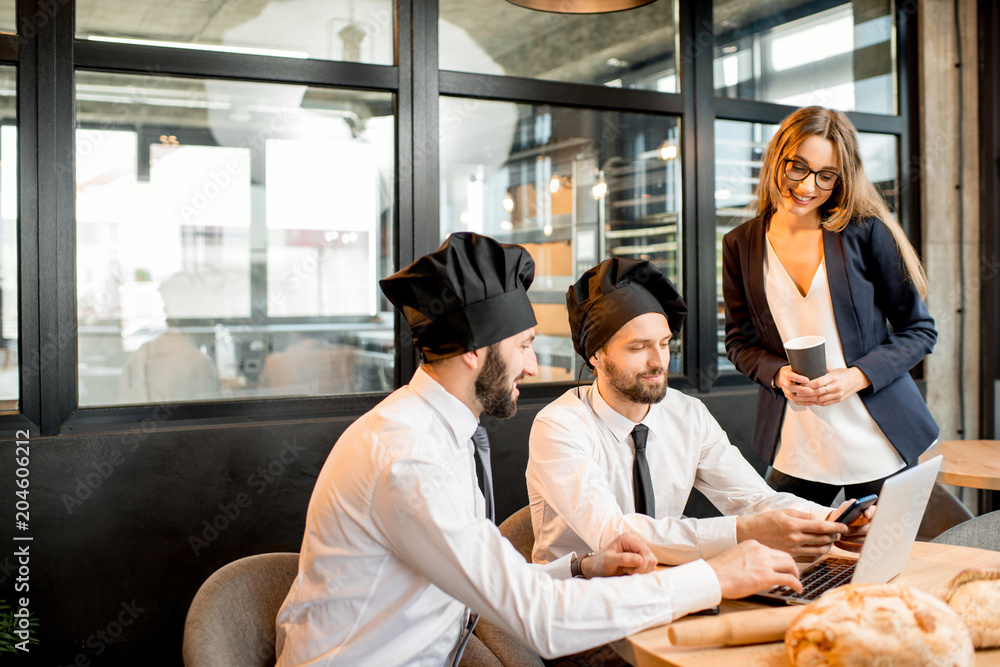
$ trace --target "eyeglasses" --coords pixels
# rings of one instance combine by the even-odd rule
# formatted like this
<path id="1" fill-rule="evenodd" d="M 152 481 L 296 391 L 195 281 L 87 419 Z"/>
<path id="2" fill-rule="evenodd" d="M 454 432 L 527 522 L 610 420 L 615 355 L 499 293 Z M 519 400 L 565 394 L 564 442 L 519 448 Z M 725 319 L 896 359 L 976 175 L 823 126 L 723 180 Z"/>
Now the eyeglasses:
<path id="1" fill-rule="evenodd" d="M 784 159 L 784 175 L 789 179 L 796 182 L 804 180 L 811 174 L 815 175 L 815 180 L 816 186 L 820 189 L 828 191 L 834 189 L 838 183 L 840 174 L 827 170 L 812 171 L 806 164 L 791 158 Z"/>

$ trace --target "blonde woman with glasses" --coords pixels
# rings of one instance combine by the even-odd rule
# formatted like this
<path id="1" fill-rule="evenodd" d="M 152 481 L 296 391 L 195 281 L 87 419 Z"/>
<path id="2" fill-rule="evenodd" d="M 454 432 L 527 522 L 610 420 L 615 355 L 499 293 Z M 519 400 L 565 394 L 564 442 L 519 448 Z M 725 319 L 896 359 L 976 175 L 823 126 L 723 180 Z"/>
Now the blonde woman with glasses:
<path id="1" fill-rule="evenodd" d="M 726 350 L 737 369 L 759 384 L 753 448 L 770 464 L 766 479 L 772 487 L 829 506 L 842 488 L 848 498 L 878 493 L 885 478 L 916 463 L 918 456 L 937 439 L 938 428 L 908 372 L 933 349 L 937 334 L 924 301 L 928 281 L 917 254 L 880 195 L 864 173 L 855 129 L 843 113 L 819 107 L 806 107 L 791 114 L 782 123 L 764 155 L 755 218 L 727 233 L 723 241 Z M 806 335 L 825 337 L 826 373 L 812 379 L 793 372 L 785 354 L 783 342 Z"/>

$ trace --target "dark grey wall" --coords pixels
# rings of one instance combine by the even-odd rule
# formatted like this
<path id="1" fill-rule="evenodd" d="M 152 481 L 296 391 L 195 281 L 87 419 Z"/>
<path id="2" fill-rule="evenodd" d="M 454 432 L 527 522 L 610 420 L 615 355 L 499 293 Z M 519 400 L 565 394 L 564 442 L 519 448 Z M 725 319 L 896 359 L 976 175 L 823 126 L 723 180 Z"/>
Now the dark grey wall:
<path id="1" fill-rule="evenodd" d="M 41 626 L 41 646 L 31 646 L 31 665 L 179 665 L 184 615 L 199 585 L 217 568 L 242 556 L 271 551 L 298 551 L 309 497 L 316 477 L 337 437 L 358 414 L 350 414 L 329 419 L 234 426 L 173 428 L 154 424 L 125 433 L 30 438 L 30 512 L 29 535 L 30 570 L 27 593 L 14 591 L 19 568 L 8 537 L 0 554 L 0 599 L 11 601 L 26 594 Z M 529 424 L 545 401 L 524 401 L 516 418 L 491 429 L 499 518 L 504 518 L 526 503 L 524 472 Z M 709 395 L 705 401 L 736 444 L 745 446 L 753 417 L 753 394 L 739 392 Z M 15 442 L 0 442 L 0 515 L 5 523 L 3 534 L 13 533 Z"/>

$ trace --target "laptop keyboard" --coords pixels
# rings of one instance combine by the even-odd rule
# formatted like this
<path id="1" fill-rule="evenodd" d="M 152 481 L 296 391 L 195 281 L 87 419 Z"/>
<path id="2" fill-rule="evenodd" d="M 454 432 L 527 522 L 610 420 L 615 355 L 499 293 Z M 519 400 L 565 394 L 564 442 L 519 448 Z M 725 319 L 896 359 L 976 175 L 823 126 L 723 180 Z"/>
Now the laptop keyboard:
<path id="1" fill-rule="evenodd" d="M 808 601 L 813 601 L 829 589 L 851 582 L 857 560 L 837 557 L 828 557 L 822 561 L 811 571 L 800 580 L 803 586 L 803 593 L 798 593 L 788 587 L 778 587 L 772 591 L 790 599 Z"/>

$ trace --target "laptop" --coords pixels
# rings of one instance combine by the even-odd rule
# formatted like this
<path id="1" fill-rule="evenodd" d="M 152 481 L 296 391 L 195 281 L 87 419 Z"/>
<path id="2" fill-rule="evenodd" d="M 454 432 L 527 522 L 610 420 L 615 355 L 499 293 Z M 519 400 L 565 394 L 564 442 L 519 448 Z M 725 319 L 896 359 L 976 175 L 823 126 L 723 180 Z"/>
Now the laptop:
<path id="1" fill-rule="evenodd" d="M 887 479 L 884 484 L 877 505 L 877 509 L 859 557 L 825 556 L 805 566 L 799 575 L 804 589 L 801 594 L 788 587 L 778 587 L 754 596 L 759 599 L 787 604 L 808 604 L 832 588 L 849 583 L 886 583 L 900 573 L 906 564 L 940 467 L 943 458 L 939 455 Z"/>

